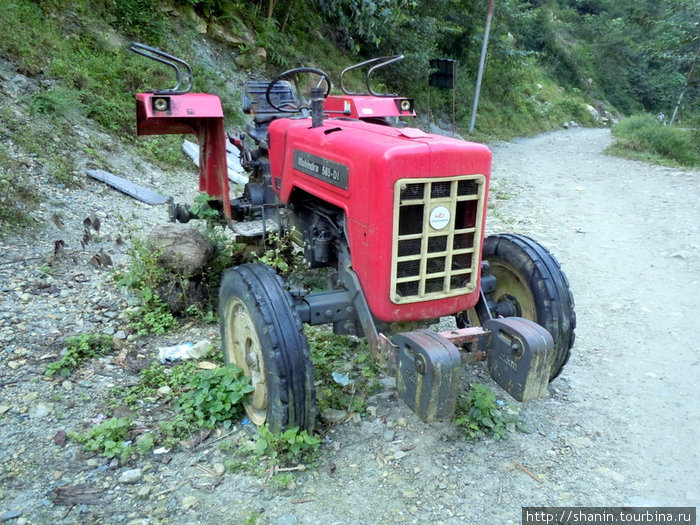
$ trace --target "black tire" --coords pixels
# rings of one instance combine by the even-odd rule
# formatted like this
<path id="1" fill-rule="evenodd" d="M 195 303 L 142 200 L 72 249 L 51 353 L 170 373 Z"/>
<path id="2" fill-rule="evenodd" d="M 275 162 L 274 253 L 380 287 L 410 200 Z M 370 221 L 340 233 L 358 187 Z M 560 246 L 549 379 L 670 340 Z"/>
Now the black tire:
<path id="1" fill-rule="evenodd" d="M 269 267 L 263 264 L 246 264 L 226 270 L 222 280 L 219 301 L 220 329 L 225 362 L 237 365 L 250 377 L 255 389 L 244 404 L 248 417 L 258 426 L 266 424 L 272 432 L 279 432 L 295 426 L 308 431 L 313 429 L 316 417 L 316 404 L 313 369 L 307 340 L 304 334 L 301 321 L 293 305 L 292 299 L 279 276 Z"/>
<path id="2" fill-rule="evenodd" d="M 495 234 L 484 239 L 483 259 L 489 262 L 489 272 L 497 278 L 496 290 L 488 297 L 497 304 L 497 314 L 504 317 L 513 316 L 523 317 L 536 322 L 550 332 L 554 341 L 555 351 L 551 361 L 550 381 L 558 376 L 569 359 L 575 336 L 576 317 L 574 309 L 574 301 L 568 281 L 557 260 L 545 247 L 527 236 L 515 234 Z"/>

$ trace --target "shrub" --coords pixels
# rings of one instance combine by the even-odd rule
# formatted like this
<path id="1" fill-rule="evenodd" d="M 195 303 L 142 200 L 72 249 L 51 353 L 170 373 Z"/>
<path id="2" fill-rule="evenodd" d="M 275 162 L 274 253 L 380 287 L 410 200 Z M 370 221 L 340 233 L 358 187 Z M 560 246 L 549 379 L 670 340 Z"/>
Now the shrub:
<path id="1" fill-rule="evenodd" d="M 455 422 L 464 435 L 470 439 L 481 437 L 492 436 L 496 441 L 505 436 L 510 427 L 514 427 L 518 420 L 517 414 L 512 412 L 505 403 L 497 401 L 495 394 L 487 387 L 476 382 L 467 394 L 458 400 L 457 415 Z"/>
<path id="2" fill-rule="evenodd" d="M 675 163 L 685 166 L 697 166 L 700 162 L 700 144 L 694 139 L 693 130 L 684 129 L 665 125 L 649 114 L 638 114 L 624 119 L 613 127 L 612 132 L 617 141 L 608 151 L 614 154 L 647 160 Z"/>

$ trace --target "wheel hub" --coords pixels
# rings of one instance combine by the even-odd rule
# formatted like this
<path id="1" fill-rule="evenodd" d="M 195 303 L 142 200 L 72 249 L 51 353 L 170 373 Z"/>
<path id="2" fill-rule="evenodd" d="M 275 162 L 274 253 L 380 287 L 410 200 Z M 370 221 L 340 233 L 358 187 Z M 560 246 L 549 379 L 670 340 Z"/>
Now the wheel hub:
<path id="1" fill-rule="evenodd" d="M 266 422 L 269 402 L 269 393 L 266 381 L 265 370 L 261 347 L 252 319 L 245 304 L 237 298 L 231 302 L 228 315 L 230 329 L 226 331 L 228 353 L 227 361 L 235 364 L 242 369 L 245 375 L 250 378 L 253 390 L 244 406 L 246 412 L 253 423 L 259 426 Z"/>

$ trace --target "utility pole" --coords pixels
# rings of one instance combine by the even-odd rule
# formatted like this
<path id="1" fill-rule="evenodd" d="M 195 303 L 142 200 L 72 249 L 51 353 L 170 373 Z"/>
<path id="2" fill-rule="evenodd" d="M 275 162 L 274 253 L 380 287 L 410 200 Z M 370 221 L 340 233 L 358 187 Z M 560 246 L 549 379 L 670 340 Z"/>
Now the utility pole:
<path id="1" fill-rule="evenodd" d="M 489 5 L 488 9 L 485 29 L 485 33 L 482 46 L 481 55 L 476 85 L 469 130 L 470 135 L 473 132 L 474 128 L 478 103 L 485 62 L 488 43 L 491 21 L 494 9 L 494 0 L 489 0 Z"/>
<path id="2" fill-rule="evenodd" d="M 691 76 L 695 67 L 695 60 L 686 76 L 686 82 L 681 92 L 677 103 L 674 109 L 671 120 L 669 125 L 672 126 L 674 123 L 678 111 L 682 102 L 683 97 L 687 88 Z"/>

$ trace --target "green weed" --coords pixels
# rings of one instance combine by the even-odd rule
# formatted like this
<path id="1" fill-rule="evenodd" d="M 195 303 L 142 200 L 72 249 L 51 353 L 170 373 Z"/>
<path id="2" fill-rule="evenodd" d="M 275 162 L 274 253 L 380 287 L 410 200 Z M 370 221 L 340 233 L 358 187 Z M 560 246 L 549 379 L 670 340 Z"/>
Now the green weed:
<path id="1" fill-rule="evenodd" d="M 265 425 L 258 428 L 258 433 L 255 437 L 255 446 L 254 453 L 259 459 L 266 458 L 270 461 L 270 465 L 286 467 L 292 465 L 296 465 L 304 461 L 312 461 L 314 453 L 319 449 L 321 440 L 308 434 L 305 430 L 299 432 L 299 427 L 293 427 L 282 433 L 272 433 Z"/>
<path id="2" fill-rule="evenodd" d="M 140 305 L 126 312 L 130 324 L 136 331 L 137 335 L 156 334 L 162 334 L 176 327 L 178 323 L 157 292 L 158 286 L 166 281 L 168 277 L 166 272 L 160 265 L 158 261 L 161 252 L 151 249 L 141 240 L 135 239 L 132 247 L 129 252 L 132 260 L 129 269 L 115 274 L 115 279 L 118 284 L 135 291 L 140 300 Z"/>
<path id="3" fill-rule="evenodd" d="M 68 437 L 83 444 L 85 450 L 94 452 L 98 452 L 108 458 L 117 458 L 124 462 L 129 459 L 133 450 L 128 441 L 133 425 L 131 421 L 125 418 L 109 418 L 101 423 L 93 426 L 86 432 L 82 434 L 71 432 Z"/>
<path id="4" fill-rule="evenodd" d="M 192 375 L 196 373 L 197 367 L 195 361 L 183 361 L 171 366 L 164 365 L 155 360 L 151 366 L 142 369 L 139 373 L 139 383 L 127 389 L 113 389 L 113 397 L 127 406 L 133 407 L 145 402 L 170 401 L 178 396 L 186 389 Z M 158 389 L 165 386 L 170 387 L 170 394 L 158 394 Z"/>
<path id="5" fill-rule="evenodd" d="M 459 398 L 457 407 L 455 423 L 463 434 L 469 439 L 492 436 L 496 440 L 503 438 L 509 430 L 517 424 L 519 417 L 504 404 L 499 404 L 494 393 L 487 387 L 479 383 L 471 384 L 471 389 L 466 395 Z"/>
<path id="6" fill-rule="evenodd" d="M 77 336 L 70 337 L 66 339 L 67 349 L 60 359 L 48 365 L 45 374 L 50 377 L 57 374 L 62 377 L 67 377 L 81 364 L 85 361 L 92 358 L 107 354 L 113 350 L 113 344 L 110 336 L 84 333 Z"/>
<path id="7" fill-rule="evenodd" d="M 267 238 L 265 244 L 268 248 L 262 255 L 255 255 L 257 262 L 269 265 L 282 275 L 286 275 L 293 272 L 302 267 L 303 263 L 303 259 L 300 254 L 295 250 L 295 246 L 291 239 L 291 231 L 282 235 L 274 234 L 270 234 Z"/>
<path id="8" fill-rule="evenodd" d="M 305 330 L 309 343 L 316 379 L 317 404 L 320 410 L 330 409 L 345 410 L 351 413 L 363 413 L 367 408 L 366 398 L 379 389 L 378 377 L 380 370 L 365 341 L 351 336 L 337 335 L 308 325 Z"/>
<path id="9" fill-rule="evenodd" d="M 188 384 L 188 388 L 177 401 L 175 405 L 177 410 L 188 420 L 198 427 L 206 427 L 211 428 L 220 424 L 225 428 L 229 428 L 242 411 L 242 402 L 246 395 L 253 390 L 248 377 L 243 375 L 243 371 L 234 365 L 228 365 L 212 370 L 205 370 L 191 376 Z"/>

